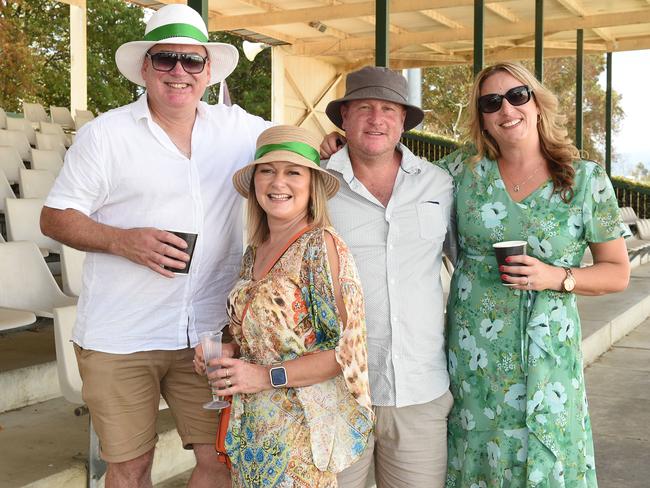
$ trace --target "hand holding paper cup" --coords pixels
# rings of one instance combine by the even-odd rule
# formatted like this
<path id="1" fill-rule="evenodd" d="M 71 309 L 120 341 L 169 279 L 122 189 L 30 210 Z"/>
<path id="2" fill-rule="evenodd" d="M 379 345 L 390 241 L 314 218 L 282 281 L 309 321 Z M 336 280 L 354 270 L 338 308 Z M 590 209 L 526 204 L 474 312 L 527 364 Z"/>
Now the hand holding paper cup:
<path id="1" fill-rule="evenodd" d="M 507 265 L 506 260 L 507 256 L 525 255 L 527 242 L 525 241 L 503 241 L 493 244 L 493 246 L 498 266 Z M 514 286 L 517 284 L 507 282 L 501 279 L 502 284 L 506 286 Z M 511 274 L 508 276 L 517 277 L 523 276 L 519 274 Z M 499 276 L 501 277 L 502 272 L 499 272 Z"/>
<path id="2" fill-rule="evenodd" d="M 179 268 L 174 268 L 170 266 L 165 266 L 164 268 L 169 270 L 176 274 L 187 274 L 189 271 L 196 242 L 198 235 L 199 234 L 186 232 L 167 230 L 169 232 L 182 239 L 187 243 L 187 247 L 184 249 L 179 247 L 173 246 L 189 255 L 189 259 L 186 263 L 185 267 L 181 269 Z"/>

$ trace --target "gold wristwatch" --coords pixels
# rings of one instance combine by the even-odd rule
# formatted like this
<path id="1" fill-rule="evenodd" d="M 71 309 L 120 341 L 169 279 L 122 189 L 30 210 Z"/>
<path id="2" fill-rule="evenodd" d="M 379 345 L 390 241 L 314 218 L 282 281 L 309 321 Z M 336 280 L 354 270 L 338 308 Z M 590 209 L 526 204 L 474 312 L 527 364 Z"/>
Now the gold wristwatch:
<path id="1" fill-rule="evenodd" d="M 576 281 L 571 269 L 571 268 L 566 267 L 562 269 L 564 269 L 566 273 L 566 276 L 562 283 L 562 291 L 567 292 L 572 292 L 576 285 Z"/>

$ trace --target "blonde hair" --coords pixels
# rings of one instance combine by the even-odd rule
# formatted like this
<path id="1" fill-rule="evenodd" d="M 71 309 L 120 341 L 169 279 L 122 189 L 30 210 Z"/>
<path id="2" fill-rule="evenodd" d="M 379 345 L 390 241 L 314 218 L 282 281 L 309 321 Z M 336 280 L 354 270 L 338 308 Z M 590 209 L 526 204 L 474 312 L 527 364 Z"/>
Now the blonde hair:
<path id="1" fill-rule="evenodd" d="M 476 155 L 471 159 L 474 163 L 485 157 L 496 161 L 501 154 L 499 147 L 495 139 L 483 128 L 482 115 L 478 108 L 478 99 L 481 94 L 481 87 L 485 80 L 496 73 L 504 72 L 509 74 L 531 89 L 533 93 L 532 98 L 539 111 L 537 127 L 540 141 L 541 152 L 547 161 L 554 187 L 554 192 L 558 192 L 566 203 L 571 200 L 574 192 L 573 187 L 575 172 L 573 165 L 574 161 L 581 159 L 580 153 L 568 137 L 566 127 L 566 117 L 558 112 L 559 103 L 557 97 L 534 77 L 526 68 L 516 63 L 503 62 L 485 68 L 477 75 L 473 85 L 468 110 L 469 123 L 466 139 L 475 146 Z"/>
<path id="2" fill-rule="evenodd" d="M 308 219 L 311 225 L 315 227 L 324 227 L 331 226 L 331 221 L 327 205 L 327 192 L 323 177 L 320 172 L 310 168 L 310 195 L 308 205 Z M 247 204 L 247 236 L 249 245 L 256 247 L 262 244 L 269 236 L 270 232 L 266 213 L 257 200 L 255 192 L 254 179 L 254 172 L 251 178 Z"/>

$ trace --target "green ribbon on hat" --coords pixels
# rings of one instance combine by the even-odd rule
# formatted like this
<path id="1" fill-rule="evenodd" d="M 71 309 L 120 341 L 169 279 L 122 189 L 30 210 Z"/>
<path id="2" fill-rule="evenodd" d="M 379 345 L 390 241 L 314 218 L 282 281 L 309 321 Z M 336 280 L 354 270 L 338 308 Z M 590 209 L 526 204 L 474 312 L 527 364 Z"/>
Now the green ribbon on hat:
<path id="1" fill-rule="evenodd" d="M 209 40 L 207 36 L 199 29 L 189 24 L 181 23 L 176 23 L 174 24 L 167 24 L 154 29 L 144 36 L 144 41 L 159 41 L 170 38 L 177 37 L 186 37 L 194 39 L 200 42 L 208 42 Z"/>
<path id="2" fill-rule="evenodd" d="M 258 159 L 268 153 L 274 151 L 286 150 L 304 157 L 313 162 L 320 167 L 320 156 L 318 151 L 308 144 L 300 142 L 285 142 L 287 143 L 270 144 L 262 146 L 255 151 L 255 159 Z"/>

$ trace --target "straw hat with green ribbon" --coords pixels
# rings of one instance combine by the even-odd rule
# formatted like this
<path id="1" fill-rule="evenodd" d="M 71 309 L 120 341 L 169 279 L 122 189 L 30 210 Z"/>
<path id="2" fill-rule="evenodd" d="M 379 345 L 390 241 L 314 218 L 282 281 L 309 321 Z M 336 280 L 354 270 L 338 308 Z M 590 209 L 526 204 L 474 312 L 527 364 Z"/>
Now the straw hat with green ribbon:
<path id="1" fill-rule="evenodd" d="M 320 166 L 319 149 L 321 138 L 305 129 L 289 125 L 279 125 L 270 128 L 261 133 L 257 140 L 255 160 L 236 172 L 233 176 L 233 183 L 237 191 L 247 199 L 249 195 L 250 184 L 256 165 L 264 163 L 285 162 L 307 167 L 321 174 L 324 182 L 327 198 L 331 198 L 339 189 L 339 180 Z"/>
<path id="2" fill-rule="evenodd" d="M 145 82 L 141 74 L 141 70 L 146 52 L 155 44 L 178 44 L 203 46 L 207 51 L 210 62 L 210 79 L 208 86 L 217 83 L 225 79 L 236 67 L 239 55 L 237 49 L 230 44 L 209 42 L 207 28 L 201 16 L 193 8 L 180 4 L 170 4 L 161 8 L 151 17 L 146 26 L 144 40 L 128 42 L 119 47 L 115 55 L 116 63 L 119 70 L 128 80 L 145 87 Z"/>

